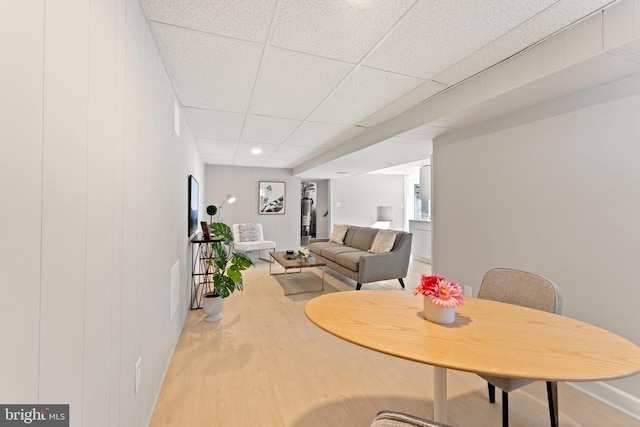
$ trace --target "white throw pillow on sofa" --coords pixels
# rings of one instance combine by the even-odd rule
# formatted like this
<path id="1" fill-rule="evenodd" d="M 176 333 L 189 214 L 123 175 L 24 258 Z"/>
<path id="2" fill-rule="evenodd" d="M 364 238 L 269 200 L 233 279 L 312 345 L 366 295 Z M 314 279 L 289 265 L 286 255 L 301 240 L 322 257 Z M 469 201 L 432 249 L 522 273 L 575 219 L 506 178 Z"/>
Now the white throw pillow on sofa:
<path id="1" fill-rule="evenodd" d="M 349 226 L 347 225 L 335 225 L 332 232 L 331 236 L 329 240 L 331 242 L 339 243 L 340 244 L 344 244 L 344 239 Z"/>
<path id="2" fill-rule="evenodd" d="M 390 252 L 394 245 L 397 233 L 395 231 L 385 230 L 380 230 L 376 235 L 372 244 L 371 248 L 368 252 L 375 253 L 385 253 Z"/>

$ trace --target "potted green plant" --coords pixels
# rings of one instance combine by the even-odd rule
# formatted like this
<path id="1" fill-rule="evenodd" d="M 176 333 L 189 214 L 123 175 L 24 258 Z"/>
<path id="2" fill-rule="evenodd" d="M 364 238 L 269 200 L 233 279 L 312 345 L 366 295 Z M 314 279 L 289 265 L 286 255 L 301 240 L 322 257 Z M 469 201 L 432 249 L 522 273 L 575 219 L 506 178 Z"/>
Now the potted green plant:
<path id="1" fill-rule="evenodd" d="M 224 304 L 224 299 L 231 295 L 234 291 L 243 289 L 243 281 L 242 272 L 254 264 L 247 255 L 232 252 L 231 247 L 233 240 L 233 235 L 229 226 L 220 222 L 214 222 L 209 225 L 211 233 L 216 239 L 212 244 L 212 258 L 208 261 L 213 269 L 211 276 L 213 290 L 203 295 L 203 309 L 208 315 L 205 321 L 216 321 L 222 318 L 222 311 Z"/>
<path id="2" fill-rule="evenodd" d="M 213 222 L 213 216 L 215 216 L 218 211 L 218 210 L 217 206 L 213 205 L 209 205 L 206 209 L 207 214 L 210 215 L 210 224 L 214 223 Z"/>

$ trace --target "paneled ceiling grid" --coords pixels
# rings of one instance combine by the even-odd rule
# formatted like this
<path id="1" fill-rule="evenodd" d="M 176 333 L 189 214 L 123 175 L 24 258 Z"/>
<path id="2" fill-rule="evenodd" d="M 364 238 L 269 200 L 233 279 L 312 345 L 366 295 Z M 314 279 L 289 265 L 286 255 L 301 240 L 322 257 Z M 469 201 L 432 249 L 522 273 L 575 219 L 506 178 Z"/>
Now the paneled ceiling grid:
<path id="1" fill-rule="evenodd" d="M 140 0 L 188 122 L 206 163 L 217 164 L 292 168 L 331 150 L 338 150 L 343 143 L 408 110 L 427 99 L 532 45 L 578 20 L 609 4 L 611 0 L 490 0 L 479 2 L 459 0 L 325 0 Z M 408 152 L 401 156 L 390 155 L 384 144 L 379 150 L 361 150 L 361 162 L 371 165 L 422 155 L 422 150 L 405 144 L 397 149 Z M 342 163 L 352 164 L 359 158 L 351 152 Z M 253 154 L 251 149 L 261 149 L 260 154 Z"/>

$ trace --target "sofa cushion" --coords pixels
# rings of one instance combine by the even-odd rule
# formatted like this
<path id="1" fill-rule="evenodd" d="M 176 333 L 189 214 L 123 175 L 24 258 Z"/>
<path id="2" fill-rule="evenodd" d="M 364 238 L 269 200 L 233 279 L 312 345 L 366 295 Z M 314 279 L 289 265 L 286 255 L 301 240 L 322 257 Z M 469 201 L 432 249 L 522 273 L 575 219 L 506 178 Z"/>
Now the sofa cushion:
<path id="1" fill-rule="evenodd" d="M 356 232 L 350 242 L 344 242 L 352 247 L 356 248 L 363 251 L 368 251 L 371 247 L 376 235 L 379 230 L 375 228 L 361 227 Z"/>
<path id="2" fill-rule="evenodd" d="M 362 228 L 363 227 L 350 225 L 345 236 L 344 240 L 344 244 L 348 246 L 352 246 L 353 237 L 354 237 L 358 230 Z"/>
<path id="3" fill-rule="evenodd" d="M 372 244 L 370 251 L 372 253 L 385 253 L 390 252 L 394 245 L 397 233 L 395 231 L 387 230 L 380 230 L 376 235 Z"/>
<path id="4" fill-rule="evenodd" d="M 350 226 L 342 224 L 338 224 L 334 226 L 330 239 L 329 240 L 329 241 L 341 244 L 344 244 L 344 239 L 346 234 L 349 227 Z"/>
<path id="5" fill-rule="evenodd" d="M 337 245 L 336 243 L 327 241 L 318 241 L 316 242 L 311 242 L 309 245 L 309 249 L 310 251 L 315 253 L 321 255 L 322 249 L 329 246 L 333 246 Z"/>
<path id="6" fill-rule="evenodd" d="M 358 250 L 353 250 L 355 251 L 343 252 L 336 255 L 334 261 L 340 265 L 349 269 L 353 271 L 359 271 L 359 263 L 360 259 L 363 255 L 367 256 L 367 252 L 362 251 Z"/>
<path id="7" fill-rule="evenodd" d="M 338 251 L 342 249 L 347 248 L 345 245 L 333 242 L 325 241 L 321 242 L 314 242 L 309 245 L 309 250 L 319 255 L 324 256 L 323 253 L 325 249 L 332 248 L 336 248 L 325 253 L 327 254 L 334 253 L 337 249 Z"/>
<path id="8" fill-rule="evenodd" d="M 337 244 L 332 245 L 334 246 L 328 246 L 322 249 L 320 255 L 325 258 L 332 261 L 336 261 L 337 257 L 342 254 L 352 252 L 362 252 L 356 248 L 352 248 L 348 246 Z"/>

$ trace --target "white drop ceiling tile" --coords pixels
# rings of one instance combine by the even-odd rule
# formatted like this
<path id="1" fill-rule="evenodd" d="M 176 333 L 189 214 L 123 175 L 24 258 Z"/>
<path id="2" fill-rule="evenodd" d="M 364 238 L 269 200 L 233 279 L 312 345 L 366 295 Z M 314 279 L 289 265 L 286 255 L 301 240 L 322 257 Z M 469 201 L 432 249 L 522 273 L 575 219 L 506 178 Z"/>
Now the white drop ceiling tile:
<path id="1" fill-rule="evenodd" d="M 386 72 L 366 67 L 358 67 L 310 116 L 310 120 L 329 123 L 348 124 L 355 123 L 364 119 L 376 111 L 392 102 L 421 84 L 422 80 L 406 76 Z"/>
<path id="2" fill-rule="evenodd" d="M 626 42 L 630 41 L 633 37 L 634 29 L 633 2 L 629 0 L 617 3 L 603 11 L 603 30 L 604 48 L 608 50 L 617 47 Z"/>
<path id="3" fill-rule="evenodd" d="M 236 157 L 251 157 L 265 159 L 278 148 L 278 145 L 270 144 L 262 144 L 258 143 L 246 142 L 241 141 L 238 145 L 236 153 Z M 261 152 L 258 154 L 251 153 L 253 149 L 259 149 Z"/>
<path id="4" fill-rule="evenodd" d="M 519 1 L 484 1 L 480 2 L 450 1 L 427 1 L 417 3 L 401 21 L 364 61 L 364 65 L 423 78 L 431 78 L 511 30 L 522 22 L 533 17 L 552 4 L 554 0 L 536 1 L 517 0 Z"/>
<path id="5" fill-rule="evenodd" d="M 224 140 L 217 140 L 201 138 L 196 138 L 195 140 L 199 151 L 203 155 L 207 154 L 208 155 L 231 156 L 235 155 L 238 143 L 234 141 Z"/>
<path id="6" fill-rule="evenodd" d="M 275 48 L 267 48 L 261 67 L 261 73 L 256 85 L 250 112 L 254 114 L 304 120 L 347 75 L 354 67 L 345 63 L 298 53 Z"/>
<path id="7" fill-rule="evenodd" d="M 233 164 L 236 166 L 257 167 L 262 166 L 265 160 L 265 158 L 263 158 L 236 156 Z"/>
<path id="8" fill-rule="evenodd" d="M 305 122 L 283 143 L 286 145 L 316 147 L 320 146 L 327 141 L 340 136 L 345 135 L 354 127 L 336 124 L 312 122 Z"/>
<path id="9" fill-rule="evenodd" d="M 252 142 L 274 144 L 279 144 L 287 138 L 302 122 L 298 120 L 285 119 L 281 118 L 264 116 L 249 115 L 246 120 L 242 134 L 242 141 Z"/>
<path id="10" fill-rule="evenodd" d="M 234 163 L 234 156 L 223 156 L 207 154 L 206 155 L 202 155 L 203 160 L 205 164 L 224 165 L 233 165 Z"/>
<path id="11" fill-rule="evenodd" d="M 445 90 L 448 86 L 438 82 L 427 81 L 374 113 L 363 120 L 359 121 L 359 125 L 370 127 L 389 119 L 409 110 L 418 104 Z M 428 121 L 428 116 L 424 118 Z"/>
<path id="12" fill-rule="evenodd" d="M 179 27 L 190 28 L 210 33 L 256 42 L 265 43 L 270 27 L 276 0 L 254 0 L 250 2 L 233 0 L 175 0 L 171 1 L 163 0 L 139 0 L 148 20 L 166 23 Z"/>
<path id="13" fill-rule="evenodd" d="M 242 128 L 245 118 L 245 114 L 185 107 L 183 111 L 192 133 L 194 137 L 217 139 L 236 140 L 240 138 Z"/>
<path id="14" fill-rule="evenodd" d="M 453 85 L 471 76 L 477 76 L 450 90 L 450 95 L 435 102 L 436 113 L 449 111 L 446 117 L 430 122 L 424 136 L 431 138 L 499 111 L 505 114 L 504 107 L 517 108 L 527 102 L 522 96 L 538 99 L 570 92 L 571 88 L 557 86 L 558 82 L 580 88 L 615 80 L 623 73 L 636 72 L 636 63 L 640 63 L 640 42 L 616 50 L 614 58 L 594 58 L 575 75 L 560 75 L 549 85 L 537 87 L 535 81 L 517 89 L 514 81 L 524 82 L 523 76 L 532 70 L 524 66 L 527 58 L 519 58 L 517 75 L 514 60 L 507 61 L 491 72 L 477 74 L 580 19 L 609 4 L 611 0 L 551 0 L 547 3 L 526 1 L 490 0 L 483 2 L 465 2 L 461 0 L 407 0 L 403 4 L 377 0 L 378 10 L 358 10 L 358 14 L 324 16 L 325 10 L 341 11 L 350 0 L 256 0 L 252 2 L 192 0 L 141 0 L 164 62 L 182 105 L 187 107 L 185 117 L 206 163 L 275 167 L 292 167 L 311 161 L 322 153 L 347 155 L 340 166 L 353 172 L 359 155 L 350 153 L 383 133 L 375 125 L 413 107 L 412 103 L 424 102 L 420 110 L 431 118 L 431 100 L 442 88 Z M 378 61 L 373 68 L 392 71 L 395 66 L 404 77 L 417 70 L 423 73 L 422 65 L 454 64 L 429 82 L 381 104 L 357 123 L 366 127 L 317 123 L 310 120 L 309 115 L 332 93 L 340 95 L 349 73 L 357 74 L 352 64 L 327 58 L 361 58 L 379 40 L 380 44 L 359 67 Z M 621 0 L 599 15 L 601 20 L 626 22 L 619 27 L 604 28 L 605 36 L 600 42 L 610 44 L 629 33 L 628 4 L 632 1 L 634 31 L 640 35 L 640 0 Z M 565 30 L 542 44 L 543 73 L 549 73 L 565 66 Z M 448 27 L 452 39 L 420 39 L 441 10 L 455 10 L 466 9 L 434 24 Z M 413 147 L 399 138 L 395 151 L 378 150 L 363 157 L 372 164 L 396 159 Z M 267 143 L 275 150 L 266 158 L 237 153 L 237 141 Z M 489 100 L 463 110 L 458 110 L 488 94 L 489 86 L 500 93 L 512 89 L 503 103 L 494 105 Z M 215 120 L 207 114 L 189 111 L 188 107 L 207 107 L 214 110 Z M 524 23 L 514 29 L 508 25 L 514 14 L 525 18 Z M 287 138 L 292 122 L 279 121 L 287 118 L 304 123 Z M 413 15 L 419 9 L 424 9 L 427 21 L 414 20 Z M 403 31 L 410 39 L 395 45 L 397 33 Z M 280 159 L 276 157 L 292 156 L 294 152 L 307 152 L 297 159 Z M 271 53 L 276 52 L 286 65 L 278 67 Z M 253 120 L 251 115 L 271 116 L 272 121 Z M 407 14 L 394 26 L 393 22 L 404 7 Z M 487 38 L 476 46 L 463 41 L 468 36 L 475 42 Z M 263 44 L 270 28 L 272 37 L 265 49 Z M 486 13 L 473 13 L 474 8 L 488 7 Z M 311 49 L 308 56 L 290 49 Z M 191 85 L 199 78 L 205 83 L 202 88 Z M 256 80 L 258 69 L 267 73 L 263 79 Z M 391 15 L 381 16 L 381 9 L 391 10 Z M 543 10 L 533 16 L 523 11 Z M 290 50 L 274 48 L 280 42 Z M 374 36 L 391 28 L 391 34 Z M 373 88 L 361 86 L 365 95 Z M 277 139 L 288 138 L 279 147 Z M 493 26 L 507 29 L 494 32 Z M 247 107 L 255 107 L 247 117 Z M 184 63 L 186 69 L 175 72 Z M 344 95 L 345 103 L 354 103 Z M 205 47 L 194 47 L 202 41 Z M 344 40 L 355 40 L 351 45 Z"/>
<path id="15" fill-rule="evenodd" d="M 566 64 L 575 64 L 599 54 L 603 51 L 602 26 L 602 18 L 601 14 L 597 14 L 580 22 L 566 31 Z"/>
<path id="16" fill-rule="evenodd" d="M 292 50 L 348 62 L 354 64 L 360 61 L 364 56 L 404 14 L 415 2 L 415 0 L 399 0 L 395 1 L 373 0 L 365 2 L 357 0 L 306 1 L 294 0 L 282 0 L 276 27 L 272 39 L 272 45 Z"/>
<path id="17" fill-rule="evenodd" d="M 312 147 L 295 146 L 281 145 L 274 150 L 269 157 L 269 159 L 275 159 L 296 160 L 312 152 L 316 148 Z"/>
<path id="18" fill-rule="evenodd" d="M 262 46 L 256 44 L 160 24 L 150 23 L 158 41 L 162 57 L 182 105 L 187 106 L 240 112 L 244 112 L 248 107 L 262 53 Z"/>

